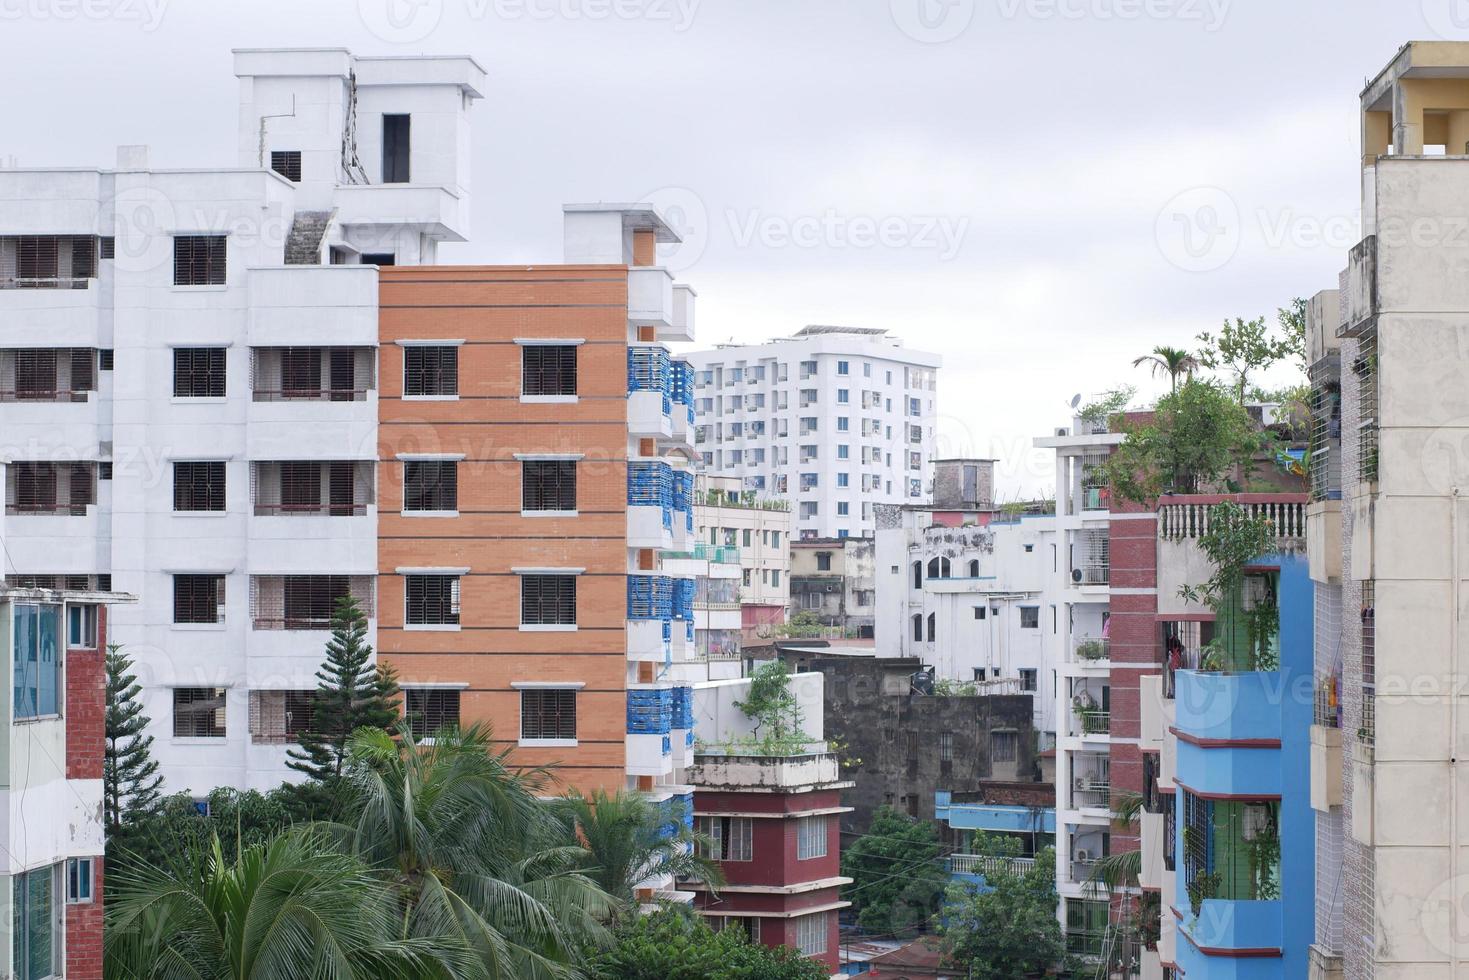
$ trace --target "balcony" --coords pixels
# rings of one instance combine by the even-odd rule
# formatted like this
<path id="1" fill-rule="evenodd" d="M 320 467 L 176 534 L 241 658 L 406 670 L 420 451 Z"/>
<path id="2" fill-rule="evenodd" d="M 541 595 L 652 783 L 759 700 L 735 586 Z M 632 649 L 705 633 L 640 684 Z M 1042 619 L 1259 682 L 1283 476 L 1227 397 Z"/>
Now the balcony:
<path id="1" fill-rule="evenodd" d="M 667 351 L 660 346 L 629 346 L 628 351 L 628 425 L 630 434 L 636 437 L 669 438 L 672 433 L 671 410 L 672 369 Z"/>
<path id="2" fill-rule="evenodd" d="M 629 661 L 668 663 L 672 661 L 671 643 L 673 628 L 674 579 L 665 575 L 628 575 L 627 584 L 627 657 Z"/>
<path id="3" fill-rule="evenodd" d="M 259 631 L 329 631 L 336 602 L 340 597 L 351 596 L 368 618 L 375 618 L 375 575 L 252 575 L 250 582 L 250 601 L 252 628 Z"/>
<path id="4" fill-rule="evenodd" d="M 1070 792 L 1070 807 L 1075 810 L 1092 811 L 1098 815 L 1109 817 L 1111 810 L 1110 761 L 1108 756 L 1098 753 L 1076 753 L 1073 757 L 1073 768 Z"/>
<path id="5" fill-rule="evenodd" d="M 1278 802 L 1263 800 L 1207 800 L 1185 792 L 1180 803 L 1182 810 L 1183 893 L 1179 897 L 1183 919 L 1179 927 L 1189 941 L 1177 945 L 1179 966 L 1206 976 L 1211 952 L 1230 957 L 1234 951 L 1249 950 L 1255 956 L 1280 955 L 1282 932 L 1280 815 Z"/>
<path id="6" fill-rule="evenodd" d="M 1180 541 L 1197 538 L 1208 532 L 1213 509 L 1220 503 L 1231 502 L 1240 505 L 1250 517 L 1264 517 L 1272 522 L 1277 540 L 1290 541 L 1305 537 L 1307 494 L 1234 494 L 1230 495 L 1175 495 L 1160 497 L 1157 514 L 1160 539 L 1168 541 Z"/>
<path id="7" fill-rule="evenodd" d="M 1105 667 L 1110 661 L 1110 642 L 1108 638 L 1085 636 L 1074 639 L 1073 648 L 1073 658 L 1075 662 L 1085 665 Z"/>
<path id="8" fill-rule="evenodd" d="M 469 219 L 464 202 L 447 187 L 406 183 L 337 185 L 332 200 L 337 209 L 336 222 L 345 229 L 359 228 L 370 237 L 380 237 L 378 230 L 385 226 L 396 230 L 414 229 L 439 241 L 462 242 L 468 239 Z"/>
<path id="9" fill-rule="evenodd" d="M 658 339 L 691 339 L 670 336 L 674 333 L 674 282 L 672 274 L 663 267 L 633 267 L 628 270 L 628 320 L 632 327 L 651 327 L 655 329 Z"/>
<path id="10" fill-rule="evenodd" d="M 93 462 L 63 463 L 24 461 L 11 463 L 4 467 L 5 485 L 5 513 L 10 516 L 27 517 L 84 517 L 97 502 L 98 464 Z"/>
<path id="11" fill-rule="evenodd" d="M 251 499 L 253 515 L 257 517 L 291 517 L 320 518 L 365 516 L 374 502 L 375 463 L 368 461 L 289 461 L 285 462 L 252 462 L 251 467 Z"/>
<path id="12" fill-rule="evenodd" d="M 690 446 L 694 438 L 695 413 L 693 403 L 692 366 L 686 361 L 673 359 L 670 363 L 671 437 L 675 442 Z"/>
<path id="13" fill-rule="evenodd" d="M 376 425 L 378 412 L 375 370 L 375 347 L 256 347 L 251 349 L 251 401 L 247 407 L 247 453 L 252 458 L 261 460 L 375 458 L 377 451 Z"/>
<path id="14" fill-rule="evenodd" d="M 627 477 L 628 527 L 628 546 L 635 548 L 665 549 L 671 546 L 674 509 L 673 493 L 674 475 L 669 464 L 660 460 L 633 460 L 628 463 Z"/>
<path id="15" fill-rule="evenodd" d="M 627 692 L 626 773 L 637 776 L 661 776 L 672 772 L 673 689 L 665 685 L 633 685 Z"/>
<path id="16" fill-rule="evenodd" d="M 664 334 L 660 334 L 659 339 L 671 341 L 694 342 L 696 338 L 695 319 L 697 294 L 693 287 L 685 284 L 674 284 L 673 289 L 673 311 L 671 328 Z M 750 378 L 751 383 L 756 379 Z"/>
<path id="17" fill-rule="evenodd" d="M 960 876 L 968 878 L 985 879 L 1001 876 L 1020 877 L 1034 867 L 1034 858 L 1004 857 L 985 855 L 955 853 L 946 858 L 947 870 L 950 876 Z"/>

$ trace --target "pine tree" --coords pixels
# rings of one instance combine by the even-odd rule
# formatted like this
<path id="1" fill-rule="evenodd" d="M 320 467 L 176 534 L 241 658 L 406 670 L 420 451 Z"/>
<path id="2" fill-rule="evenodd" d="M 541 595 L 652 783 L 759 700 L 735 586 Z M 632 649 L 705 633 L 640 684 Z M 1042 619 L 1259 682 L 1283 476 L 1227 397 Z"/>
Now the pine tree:
<path id="1" fill-rule="evenodd" d="M 372 647 L 366 643 L 368 619 L 352 597 L 346 595 L 337 601 L 332 620 L 332 636 L 327 645 L 325 662 L 316 675 L 318 686 L 313 706 L 311 726 L 298 735 L 299 748 L 289 751 L 289 767 L 310 777 L 317 784 L 331 784 L 341 775 L 347 739 L 357 728 L 368 727 L 392 730 L 398 720 L 396 679 L 390 669 L 372 666 Z"/>
<path id="2" fill-rule="evenodd" d="M 110 834 L 116 834 L 138 818 L 156 811 L 159 805 L 162 778 L 158 773 L 159 763 L 150 755 L 154 737 L 144 733 L 151 719 L 142 714 L 142 705 L 136 700 L 141 689 L 131 672 L 131 660 L 120 652 L 120 646 L 109 645 L 106 657 L 107 703 L 105 719 L 105 748 L 103 774 L 106 828 Z"/>

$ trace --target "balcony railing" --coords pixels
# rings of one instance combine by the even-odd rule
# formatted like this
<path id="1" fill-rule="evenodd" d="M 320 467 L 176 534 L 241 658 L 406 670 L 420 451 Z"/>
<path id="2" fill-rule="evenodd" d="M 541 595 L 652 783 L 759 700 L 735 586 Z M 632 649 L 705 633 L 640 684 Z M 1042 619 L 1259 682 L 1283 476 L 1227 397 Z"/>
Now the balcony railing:
<path id="1" fill-rule="evenodd" d="M 1110 712 L 1098 710 L 1085 710 L 1077 713 L 1081 734 L 1085 735 L 1106 734 L 1110 732 Z"/>
<path id="2" fill-rule="evenodd" d="M 1074 651 L 1076 659 L 1082 661 L 1104 661 L 1110 659 L 1110 640 L 1106 638 L 1083 637 L 1075 641 Z"/>
<path id="3" fill-rule="evenodd" d="M 1238 494 L 1234 495 L 1207 495 L 1169 496 L 1161 498 L 1158 509 L 1159 538 L 1172 541 L 1201 537 L 1209 531 L 1215 506 L 1230 501 L 1244 508 L 1251 518 L 1264 517 L 1272 522 L 1277 539 L 1304 538 L 1307 494 Z"/>
<path id="4" fill-rule="evenodd" d="M 953 854 L 948 859 L 948 870 L 950 874 L 971 874 L 989 877 L 1004 874 L 1015 876 L 1023 875 L 1034 866 L 1034 858 L 1023 858 L 969 854 Z"/>

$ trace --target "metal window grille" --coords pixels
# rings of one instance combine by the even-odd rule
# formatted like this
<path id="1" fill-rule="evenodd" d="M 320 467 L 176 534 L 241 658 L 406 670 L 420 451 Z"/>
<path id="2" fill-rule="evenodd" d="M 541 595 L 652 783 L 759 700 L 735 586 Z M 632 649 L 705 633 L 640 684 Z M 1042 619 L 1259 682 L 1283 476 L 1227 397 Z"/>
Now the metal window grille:
<path id="1" fill-rule="evenodd" d="M 522 602 L 522 623 L 526 625 L 576 625 L 576 577 L 568 575 L 522 575 L 521 580 Z"/>
<path id="2" fill-rule="evenodd" d="M 828 913 L 820 912 L 796 918 L 796 946 L 802 956 L 810 957 L 826 953 L 828 948 Z"/>
<path id="3" fill-rule="evenodd" d="M 442 730 L 459 727 L 460 722 L 461 691 L 452 689 L 420 688 L 405 688 L 405 714 L 414 736 L 419 739 L 431 737 Z"/>
<path id="4" fill-rule="evenodd" d="M 576 345 L 524 345 L 522 349 L 523 367 L 523 394 L 530 396 L 565 396 L 576 395 L 578 390 L 578 349 Z"/>
<path id="5" fill-rule="evenodd" d="M 302 178 L 302 151 L 271 151 L 271 169 L 293 183 L 299 183 Z"/>
<path id="6" fill-rule="evenodd" d="M 1171 872 L 1175 871 L 1175 864 L 1177 820 L 1174 802 L 1174 796 L 1160 794 L 1163 815 L 1164 849 L 1164 863 L 1166 870 Z"/>
<path id="7" fill-rule="evenodd" d="M 939 734 L 939 758 L 941 762 L 952 762 L 954 755 L 954 736 L 952 732 L 943 732 Z"/>
<path id="8" fill-rule="evenodd" d="M 54 397 L 59 388 L 58 379 L 58 352 L 54 350 L 19 350 L 14 353 L 14 392 L 16 400 L 48 400 Z"/>
<path id="9" fill-rule="evenodd" d="M 404 349 L 404 393 L 408 396 L 452 396 L 458 394 L 458 346 L 411 346 Z"/>
<path id="10" fill-rule="evenodd" d="M 1358 733 L 1359 740 L 1368 745 L 1375 744 L 1375 582 L 1365 580 L 1362 584 L 1361 617 L 1362 687 L 1361 727 Z"/>
<path id="11" fill-rule="evenodd" d="M 577 738 L 576 715 L 576 690 L 560 688 L 556 689 L 529 689 L 521 691 L 521 738 L 537 740 L 573 740 Z"/>
<path id="12" fill-rule="evenodd" d="M 0 236 L 0 289 L 23 288 L 87 288 L 89 280 L 97 276 L 98 240 L 96 236 Z"/>
<path id="13" fill-rule="evenodd" d="M 252 625 L 256 630 L 329 630 L 338 599 L 351 595 L 365 616 L 374 617 L 374 578 L 370 576 L 300 575 L 296 576 L 252 576 L 250 584 Z"/>
<path id="14" fill-rule="evenodd" d="M 99 258 L 103 260 L 115 260 L 115 244 L 116 240 L 114 236 L 101 236 L 98 240 L 98 246 Z"/>
<path id="15" fill-rule="evenodd" d="M 40 514 L 84 516 L 89 505 L 96 503 L 96 463 L 59 464 L 38 462 L 16 462 L 6 468 L 6 512 L 10 514 Z"/>
<path id="16" fill-rule="evenodd" d="M 362 401 L 374 386 L 375 370 L 375 352 L 370 348 L 338 347 L 279 347 L 275 348 L 251 348 L 252 398 L 256 401 L 304 400 L 334 401 Z"/>
<path id="17" fill-rule="evenodd" d="M 410 625 L 457 625 L 460 621 L 461 579 L 456 575 L 408 575 L 405 582 L 405 622 Z"/>
<path id="18" fill-rule="evenodd" d="M 227 237 L 220 235 L 181 235 L 174 237 L 174 284 L 186 286 L 223 285 L 226 281 Z"/>
<path id="19" fill-rule="evenodd" d="M 323 350 L 319 348 L 285 348 L 280 351 L 281 388 L 290 398 L 316 397 L 323 389 Z"/>
<path id="20" fill-rule="evenodd" d="M 1310 477 L 1312 500 L 1338 499 L 1341 494 L 1341 436 L 1342 398 L 1340 378 L 1340 356 L 1333 353 L 1312 364 L 1309 371 L 1311 420 L 1310 457 Z"/>
<path id="21" fill-rule="evenodd" d="M 291 691 L 253 690 L 249 693 L 248 713 L 249 735 L 256 744 L 286 744 L 295 740 L 300 734 L 310 731 L 314 722 L 314 713 L 317 696 L 316 691 Z"/>
<path id="22" fill-rule="evenodd" d="M 97 390 L 97 351 L 90 348 L 0 349 L 0 401 L 27 401 L 84 402 L 88 393 Z"/>
<path id="23" fill-rule="evenodd" d="M 174 462 L 174 511 L 179 512 L 223 512 L 226 508 L 226 464 L 222 461 L 207 461 L 203 462 Z"/>
<path id="24" fill-rule="evenodd" d="M 173 694 L 174 737 L 209 738 L 226 738 L 226 690 L 222 688 L 175 688 Z"/>
<path id="25" fill-rule="evenodd" d="M 292 461 L 288 462 L 255 462 L 251 464 L 251 499 L 254 513 L 258 516 L 361 516 L 373 502 L 374 464 L 369 461 Z"/>
<path id="26" fill-rule="evenodd" d="M 991 762 L 1013 762 L 1017 761 L 1018 736 L 1016 732 L 1010 731 L 992 731 L 990 734 Z"/>
<path id="27" fill-rule="evenodd" d="M 404 510 L 412 512 L 457 512 L 457 462 L 450 460 L 411 460 L 404 462 Z"/>
<path id="28" fill-rule="evenodd" d="M 577 509 L 577 470 L 575 461 L 524 461 L 522 465 L 523 509 L 527 511 L 573 511 Z"/>
<path id="29" fill-rule="evenodd" d="M 1357 352 L 1352 361 L 1351 368 L 1357 378 L 1359 393 L 1359 432 L 1360 442 L 1358 463 L 1359 479 L 1365 482 L 1377 480 L 1379 440 L 1378 365 L 1376 327 L 1372 326 L 1364 330 L 1358 338 Z"/>
<path id="30" fill-rule="evenodd" d="M 174 353 L 174 398 L 221 398 L 226 396 L 226 350 L 222 348 L 175 348 Z"/>
<path id="31" fill-rule="evenodd" d="M 225 577 L 220 575 L 194 574 L 179 574 L 173 576 L 174 592 L 174 622 L 180 624 L 215 624 L 224 622 L 225 590 Z"/>

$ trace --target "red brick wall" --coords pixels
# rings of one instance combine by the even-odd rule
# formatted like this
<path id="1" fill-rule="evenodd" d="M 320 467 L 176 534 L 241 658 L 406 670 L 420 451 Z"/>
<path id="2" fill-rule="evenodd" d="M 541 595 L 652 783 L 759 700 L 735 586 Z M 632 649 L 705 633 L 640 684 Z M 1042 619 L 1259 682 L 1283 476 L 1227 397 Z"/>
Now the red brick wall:
<path id="1" fill-rule="evenodd" d="M 66 961 L 66 975 L 69 980 L 102 980 L 103 924 L 103 860 L 100 856 L 95 859 L 94 884 L 94 902 L 86 904 L 67 905 L 65 911 Z"/>
<path id="2" fill-rule="evenodd" d="M 1137 739 L 1140 735 L 1140 706 L 1139 677 L 1160 671 L 1156 587 L 1157 522 L 1150 509 L 1114 501 L 1114 510 L 1150 516 L 1111 521 L 1109 539 L 1111 568 L 1110 585 L 1113 590 L 1154 590 L 1143 594 L 1111 594 L 1109 606 L 1110 614 L 1109 638 L 1113 666 L 1110 675 L 1111 731 L 1115 737 Z M 1114 743 L 1110 749 L 1110 776 L 1114 799 L 1122 793 L 1142 793 L 1141 751 L 1136 744 Z M 1113 829 L 1111 850 L 1116 853 L 1139 846 L 1136 834 Z"/>

